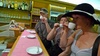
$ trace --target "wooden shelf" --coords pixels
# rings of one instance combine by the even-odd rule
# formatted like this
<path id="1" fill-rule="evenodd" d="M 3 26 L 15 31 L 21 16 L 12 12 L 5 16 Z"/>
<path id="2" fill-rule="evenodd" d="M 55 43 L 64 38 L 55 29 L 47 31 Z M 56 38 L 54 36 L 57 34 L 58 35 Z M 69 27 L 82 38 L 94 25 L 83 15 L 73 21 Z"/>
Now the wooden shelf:
<path id="1" fill-rule="evenodd" d="M 1 10 L 5 10 L 16 11 L 21 12 L 19 11 L 24 12 L 30 12 L 30 10 L 25 10 L 13 9 L 4 7 L 0 7 Z"/>

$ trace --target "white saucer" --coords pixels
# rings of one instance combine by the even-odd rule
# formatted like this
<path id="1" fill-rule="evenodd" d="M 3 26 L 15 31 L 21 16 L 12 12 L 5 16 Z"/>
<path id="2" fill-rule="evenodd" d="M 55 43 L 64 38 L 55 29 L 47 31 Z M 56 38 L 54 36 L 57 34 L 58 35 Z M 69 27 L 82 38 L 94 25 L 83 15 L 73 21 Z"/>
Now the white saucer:
<path id="1" fill-rule="evenodd" d="M 40 47 L 34 46 L 32 47 L 30 47 L 26 49 L 26 52 L 32 55 L 42 54 L 40 53 L 42 53 L 42 49 Z"/>
<path id="2" fill-rule="evenodd" d="M 28 30 L 30 29 L 26 30 L 28 32 L 34 34 L 37 32 L 33 30 Z"/>
<path id="3" fill-rule="evenodd" d="M 36 36 L 31 34 L 26 36 L 28 37 L 26 38 L 36 38 Z"/>
<path id="4" fill-rule="evenodd" d="M 29 32 L 32 31 L 28 29 L 25 31 Z"/>
<path id="5" fill-rule="evenodd" d="M 37 32 L 33 31 L 30 31 L 31 34 L 35 34 Z"/>

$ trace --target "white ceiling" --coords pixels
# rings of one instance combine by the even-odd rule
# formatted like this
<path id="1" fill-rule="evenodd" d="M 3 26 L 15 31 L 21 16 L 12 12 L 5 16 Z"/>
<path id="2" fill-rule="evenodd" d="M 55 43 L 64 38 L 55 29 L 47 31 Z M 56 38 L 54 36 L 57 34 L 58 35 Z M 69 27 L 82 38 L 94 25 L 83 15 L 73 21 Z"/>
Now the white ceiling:
<path id="1" fill-rule="evenodd" d="M 100 0 L 58 0 L 61 1 L 70 3 L 77 4 L 84 3 L 88 3 L 92 5 L 95 9 L 100 10 Z"/>

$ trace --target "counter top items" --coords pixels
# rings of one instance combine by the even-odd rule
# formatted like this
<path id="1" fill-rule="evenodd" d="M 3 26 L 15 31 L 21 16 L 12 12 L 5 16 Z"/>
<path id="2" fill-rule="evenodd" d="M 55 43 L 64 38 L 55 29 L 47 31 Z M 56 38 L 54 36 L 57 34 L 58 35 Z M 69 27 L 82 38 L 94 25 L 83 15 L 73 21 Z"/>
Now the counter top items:
<path id="1" fill-rule="evenodd" d="M 26 49 L 26 52 L 32 55 L 37 55 L 42 53 L 42 51 L 41 47 L 35 46 L 31 47 L 30 47 Z"/>
<path id="2" fill-rule="evenodd" d="M 36 38 L 36 36 L 34 35 L 30 34 L 25 37 L 32 39 Z"/>
<path id="3" fill-rule="evenodd" d="M 36 31 L 31 30 L 27 29 L 26 31 L 32 34 L 36 34 Z"/>

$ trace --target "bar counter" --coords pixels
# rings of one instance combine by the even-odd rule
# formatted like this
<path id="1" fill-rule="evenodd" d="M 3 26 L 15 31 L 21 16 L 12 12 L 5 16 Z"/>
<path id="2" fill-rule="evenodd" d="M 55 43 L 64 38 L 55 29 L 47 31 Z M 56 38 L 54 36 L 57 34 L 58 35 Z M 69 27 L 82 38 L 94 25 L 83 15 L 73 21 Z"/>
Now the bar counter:
<path id="1" fill-rule="evenodd" d="M 8 56 L 32 56 L 26 52 L 26 49 L 29 47 L 35 46 L 39 46 L 42 50 L 43 52 L 41 54 L 37 55 L 34 56 L 49 56 L 49 55 L 41 40 L 37 33 L 33 34 L 34 35 L 36 36 L 36 39 L 30 39 L 26 37 L 28 35 L 33 33 L 28 32 L 30 31 L 34 31 L 36 30 L 32 30 L 26 29 L 28 30 L 24 30 L 20 36 L 19 35 L 13 46 L 8 54 Z"/>

